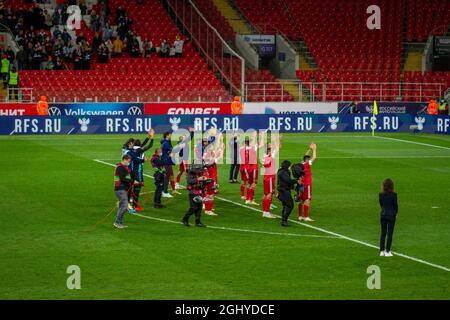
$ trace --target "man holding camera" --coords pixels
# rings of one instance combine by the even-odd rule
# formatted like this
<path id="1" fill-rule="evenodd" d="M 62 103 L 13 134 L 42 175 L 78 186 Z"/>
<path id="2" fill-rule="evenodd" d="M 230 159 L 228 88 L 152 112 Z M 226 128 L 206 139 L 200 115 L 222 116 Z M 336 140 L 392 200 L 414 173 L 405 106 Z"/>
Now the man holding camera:
<path id="1" fill-rule="evenodd" d="M 190 207 L 188 211 L 184 217 L 183 216 L 182 222 L 185 226 L 189 226 L 189 218 L 193 215 L 195 215 L 195 225 L 198 227 L 206 227 L 201 221 L 201 216 L 202 204 L 204 200 L 206 193 L 206 189 L 210 184 L 214 184 L 214 180 L 208 177 L 203 174 L 204 170 L 202 165 L 195 164 L 189 167 L 187 180 L 188 186 Z"/>

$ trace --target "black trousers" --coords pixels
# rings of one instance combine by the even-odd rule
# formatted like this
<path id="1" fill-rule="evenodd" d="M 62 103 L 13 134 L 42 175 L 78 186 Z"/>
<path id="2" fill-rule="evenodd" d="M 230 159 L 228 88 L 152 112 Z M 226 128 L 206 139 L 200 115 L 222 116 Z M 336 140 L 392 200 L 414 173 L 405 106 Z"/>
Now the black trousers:
<path id="1" fill-rule="evenodd" d="M 278 198 L 282 203 L 283 207 L 282 214 L 282 221 L 287 222 L 290 215 L 294 207 L 294 203 L 290 190 L 283 190 L 279 189 L 278 192 Z"/>
<path id="2" fill-rule="evenodd" d="M 188 221 L 191 216 L 194 215 L 195 215 L 195 221 L 196 223 L 200 223 L 201 222 L 200 220 L 201 216 L 202 204 L 201 202 L 196 202 L 193 200 L 197 195 L 190 193 L 189 194 L 189 199 L 190 207 L 189 209 L 183 218 L 183 220 Z"/>
<path id="3" fill-rule="evenodd" d="M 156 190 L 155 188 L 154 199 L 154 205 L 161 204 L 161 198 L 163 190 L 163 185 L 164 185 L 163 181 L 158 181 L 160 182 L 155 182 Z"/>
<path id="4" fill-rule="evenodd" d="M 170 181 L 170 173 L 172 169 L 172 166 L 170 165 L 166 165 L 164 166 L 165 170 L 165 173 L 163 187 L 163 191 L 164 193 L 168 193 L 168 188 Z"/>
<path id="5" fill-rule="evenodd" d="M 229 175 L 229 180 L 237 180 L 238 174 L 239 174 L 240 164 L 237 164 L 233 163 L 232 165 L 231 163 Z"/>
<path id="6" fill-rule="evenodd" d="M 396 219 L 395 217 L 381 217 L 380 221 L 381 227 L 380 247 L 380 251 L 384 251 L 385 249 L 389 252 L 391 249 L 392 242 L 394 230 Z M 387 243 L 386 240 L 386 236 L 387 238 Z"/>

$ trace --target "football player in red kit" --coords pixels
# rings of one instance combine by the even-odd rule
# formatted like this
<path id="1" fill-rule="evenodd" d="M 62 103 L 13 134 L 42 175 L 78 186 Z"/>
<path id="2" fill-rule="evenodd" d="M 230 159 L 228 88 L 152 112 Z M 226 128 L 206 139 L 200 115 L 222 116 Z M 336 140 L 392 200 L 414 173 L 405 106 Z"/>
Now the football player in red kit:
<path id="1" fill-rule="evenodd" d="M 217 188 L 217 165 L 215 156 L 215 152 L 213 150 L 209 150 L 204 153 L 203 160 L 206 171 L 204 174 L 205 177 L 214 179 L 214 184 L 209 184 L 206 190 L 206 195 L 204 203 L 205 214 L 212 216 L 218 216 L 214 211 L 213 213 L 214 207 L 214 199 L 215 191 Z"/>
<path id="2" fill-rule="evenodd" d="M 240 158 L 241 164 L 240 168 L 242 184 L 241 185 L 241 199 L 246 200 L 245 204 L 260 205 L 254 201 L 255 188 L 258 181 L 258 168 L 257 155 L 256 134 L 254 140 L 251 144 L 249 137 L 245 137 L 244 146 L 240 148 Z"/>
<path id="3" fill-rule="evenodd" d="M 312 199 L 312 174 L 311 167 L 314 162 L 316 158 L 316 146 L 313 142 L 310 146 L 303 159 L 304 173 L 302 180 L 304 186 L 304 190 L 300 197 L 300 201 L 298 205 L 298 219 L 309 222 L 314 220 L 309 217 L 309 213 L 310 203 Z M 312 150 L 312 158 L 310 154 Z"/>
<path id="4" fill-rule="evenodd" d="M 273 140 L 272 138 L 272 143 L 268 144 L 262 161 L 263 165 L 263 191 L 264 193 L 262 201 L 263 217 L 268 218 L 276 218 L 276 216 L 270 213 L 270 209 L 277 208 L 272 203 L 273 196 L 275 192 L 276 185 L 275 184 L 275 179 L 277 171 L 277 161 L 276 157 L 281 147 L 281 143 L 282 135 L 280 134 L 279 139 Z M 261 147 L 263 147 L 262 142 L 265 138 L 261 138 Z"/>
<path id="5" fill-rule="evenodd" d="M 275 156 L 276 150 L 272 150 L 271 144 L 268 144 L 266 153 L 263 158 L 263 175 L 264 195 L 262 201 L 263 217 L 268 218 L 276 218 L 276 216 L 272 215 L 270 211 L 273 195 L 275 191 L 275 185 L 276 165 Z"/>

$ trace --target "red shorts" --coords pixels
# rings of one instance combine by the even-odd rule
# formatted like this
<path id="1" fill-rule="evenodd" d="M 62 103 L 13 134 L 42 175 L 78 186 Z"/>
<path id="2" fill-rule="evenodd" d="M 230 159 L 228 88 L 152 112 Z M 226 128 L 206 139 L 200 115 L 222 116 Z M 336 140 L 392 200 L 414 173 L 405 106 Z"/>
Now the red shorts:
<path id="1" fill-rule="evenodd" d="M 273 175 L 269 175 L 271 176 L 264 176 L 263 185 L 264 183 L 264 195 L 267 195 L 273 193 L 275 190 L 275 176 Z"/>
<path id="2" fill-rule="evenodd" d="M 311 200 L 312 198 L 312 185 L 304 185 L 304 192 L 301 194 L 300 199 L 303 201 L 307 200 Z"/>
<path id="3" fill-rule="evenodd" d="M 258 183 L 258 171 L 257 169 L 253 169 L 247 170 L 249 169 L 245 169 L 240 171 L 241 173 L 241 177 L 242 181 L 248 182 L 249 184 Z"/>

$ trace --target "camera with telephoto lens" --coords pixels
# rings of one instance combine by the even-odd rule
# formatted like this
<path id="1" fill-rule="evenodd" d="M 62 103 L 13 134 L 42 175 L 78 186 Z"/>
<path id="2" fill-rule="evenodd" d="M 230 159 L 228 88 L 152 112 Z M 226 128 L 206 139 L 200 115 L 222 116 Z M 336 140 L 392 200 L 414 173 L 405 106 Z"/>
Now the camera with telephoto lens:
<path id="1" fill-rule="evenodd" d="M 209 185 L 214 184 L 214 179 L 210 178 L 206 178 L 208 179 L 200 180 L 198 181 L 197 186 L 193 187 L 197 190 L 201 191 L 201 194 L 194 197 L 192 201 L 199 203 L 203 202 L 205 199 L 204 195 L 206 194 L 206 189 Z M 203 165 L 197 164 L 193 164 L 188 167 L 188 173 L 189 175 L 193 175 L 199 178 L 204 176 L 204 173 L 208 170 Z M 213 186 L 214 190 L 215 186 Z"/>
<path id="2" fill-rule="evenodd" d="M 304 175 L 304 167 L 302 163 L 298 163 L 291 166 L 291 172 L 295 180 L 300 180 Z M 300 201 L 300 197 L 304 190 L 304 185 L 300 183 L 296 182 L 293 188 L 295 190 L 295 194 L 294 198 L 295 202 L 299 202 Z"/>

